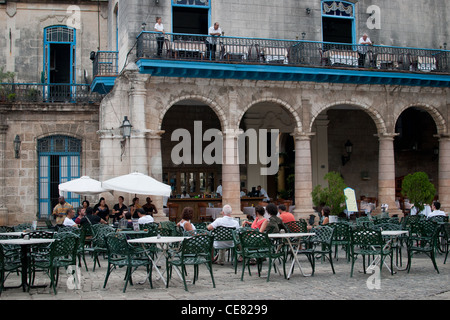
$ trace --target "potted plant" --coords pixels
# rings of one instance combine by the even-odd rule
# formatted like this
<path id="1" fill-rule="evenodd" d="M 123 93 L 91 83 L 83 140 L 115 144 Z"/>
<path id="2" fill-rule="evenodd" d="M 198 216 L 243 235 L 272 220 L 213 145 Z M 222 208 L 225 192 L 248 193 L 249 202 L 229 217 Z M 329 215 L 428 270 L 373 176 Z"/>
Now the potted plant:
<path id="1" fill-rule="evenodd" d="M 415 172 L 417 173 L 410 174 L 405 177 L 402 184 L 402 190 L 401 192 L 403 196 L 408 198 L 413 205 L 417 208 L 418 213 L 424 210 L 426 204 L 431 204 L 436 194 L 436 190 L 433 184 L 429 180 L 428 175 L 424 172 Z"/>
<path id="2" fill-rule="evenodd" d="M 328 181 L 328 187 L 322 187 L 321 185 L 317 185 L 312 192 L 312 197 L 313 203 L 316 207 L 325 205 L 330 207 L 330 218 L 329 216 L 330 223 L 336 222 L 339 214 L 344 210 L 346 197 L 345 199 L 344 191 L 347 187 L 343 179 L 339 173 L 335 172 L 330 172 L 325 175 L 324 179 Z"/>

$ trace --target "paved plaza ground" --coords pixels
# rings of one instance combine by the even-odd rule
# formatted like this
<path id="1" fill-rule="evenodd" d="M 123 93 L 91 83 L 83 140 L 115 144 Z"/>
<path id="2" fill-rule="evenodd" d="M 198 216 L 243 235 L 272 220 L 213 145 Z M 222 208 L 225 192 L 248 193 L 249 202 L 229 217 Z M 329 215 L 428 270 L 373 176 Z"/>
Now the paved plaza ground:
<path id="1" fill-rule="evenodd" d="M 354 276 L 350 277 L 351 263 L 347 263 L 342 251 L 339 259 L 334 259 L 336 274 L 332 273 L 330 265 L 327 260 L 317 262 L 315 276 L 304 278 L 297 267 L 289 280 L 272 270 L 270 282 L 266 282 L 268 262 L 264 263 L 261 278 L 257 276 L 256 266 L 252 266 L 252 276 L 245 272 L 244 281 L 240 280 L 242 263 L 239 263 L 237 275 L 230 262 L 223 265 L 214 265 L 213 270 L 217 288 L 213 288 L 210 276 L 205 266 L 200 268 L 199 280 L 195 283 L 188 283 L 189 292 L 185 291 L 182 283 L 175 272 L 168 289 L 153 271 L 153 289 L 150 289 L 148 282 L 141 284 L 145 279 L 145 269 L 137 270 L 133 275 L 134 285 L 127 288 L 126 293 L 122 293 L 123 285 L 124 269 L 118 269 L 113 272 L 105 289 L 103 287 L 107 264 L 106 260 L 101 259 L 101 265 L 93 272 L 93 262 L 91 257 L 87 257 L 89 272 L 81 267 L 81 290 L 70 290 L 67 284 L 68 276 L 62 272 L 58 283 L 58 294 L 54 295 L 49 288 L 32 289 L 28 294 L 19 289 L 10 289 L 3 292 L 0 299 L 4 301 L 15 300 L 92 300 L 97 301 L 126 300 L 166 300 L 197 303 L 201 301 L 255 301 L 332 300 L 450 300 L 450 261 L 443 265 L 444 255 L 437 255 L 437 262 L 440 273 L 435 272 L 430 259 L 423 254 L 414 257 L 410 273 L 399 271 L 391 276 L 386 267 L 382 270 L 380 283 L 374 282 L 374 274 L 362 274 L 362 259 L 356 260 Z M 19 276 L 12 274 L 5 285 L 10 286 L 20 284 Z M 37 284 L 49 284 L 49 279 L 41 272 L 37 277 Z M 304 256 L 301 260 L 305 274 L 311 270 Z M 188 278 L 192 279 L 193 273 L 192 269 L 188 269 Z M 161 269 L 164 272 L 164 262 Z M 403 262 L 405 267 L 406 258 Z"/>

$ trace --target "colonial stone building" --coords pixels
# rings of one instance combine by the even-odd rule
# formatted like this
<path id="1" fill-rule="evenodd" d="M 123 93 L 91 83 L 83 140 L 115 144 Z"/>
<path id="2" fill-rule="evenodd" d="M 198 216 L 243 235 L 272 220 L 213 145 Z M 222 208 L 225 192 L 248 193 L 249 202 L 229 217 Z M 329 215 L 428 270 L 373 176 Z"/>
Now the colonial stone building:
<path id="1" fill-rule="evenodd" d="M 57 6 L 39 1 L 8 1 L 0 6 L 2 29 L 9 30 L 0 40 L 6 49 L 0 60 L 5 70 L 15 73 L 14 83 L 39 82 L 39 101 L 32 101 L 30 91 L 19 95 L 21 86 L 2 85 L 16 96 L 5 97 L 1 103 L 1 191 L 0 204 L 4 223 L 14 223 L 48 215 L 59 182 L 85 175 L 101 180 L 136 171 L 148 174 L 172 186 L 174 197 L 186 190 L 192 196 L 214 193 L 221 179 L 223 189 L 222 204 L 231 204 L 237 216 L 242 215 L 240 191 L 262 185 L 274 199 L 286 191 L 295 203 L 295 216 L 304 218 L 313 213 L 311 191 L 315 185 L 324 183 L 323 178 L 327 172 L 338 171 L 357 195 L 377 198 L 378 203 L 388 203 L 391 213 L 397 213 L 395 199 L 399 197 L 402 177 L 416 171 L 426 171 L 437 190 L 445 211 L 449 203 L 450 145 L 448 128 L 449 88 L 448 17 L 445 3 L 412 4 L 407 1 L 290 1 L 252 1 L 178 0 L 112 1 L 68 1 Z M 182 140 L 173 137 L 178 128 L 201 137 L 210 129 L 220 130 L 223 140 L 222 163 L 195 161 L 195 150 L 205 151 L 211 140 L 200 139 L 200 149 L 192 142 L 192 162 L 174 163 L 173 151 Z M 254 155 L 251 143 L 242 151 L 239 147 L 240 136 L 251 129 L 278 130 L 279 169 L 275 175 L 260 174 L 268 163 L 248 161 Z M 217 21 L 222 31 L 220 38 L 208 38 L 208 30 Z M 132 123 L 131 137 L 125 137 L 121 128 L 125 116 Z M 154 32 L 155 17 L 162 17 L 165 35 Z M 52 61 L 69 70 L 63 79 L 52 68 Z M 16 160 L 13 141 L 17 134 L 21 140 L 20 157 Z M 373 45 L 359 45 L 359 39 L 366 32 Z M 26 23 L 30 18 L 41 22 L 38 32 Z M 117 195 L 104 194 L 111 206 Z M 264 146 L 258 139 L 257 146 L 272 147 L 271 137 Z M 163 199 L 154 198 L 158 207 L 162 209 Z M 69 194 L 75 205 L 80 198 Z M 56 167 L 58 172 L 46 171 L 47 167 Z M 71 61 L 58 61 L 68 54 Z M 195 122 L 201 124 L 200 132 L 196 132 Z M 91 84 L 87 90 L 77 83 Z M 246 161 L 239 162 L 239 150 Z M 161 209 L 157 218 L 165 218 Z M 346 142 L 352 147 L 346 151 Z"/>

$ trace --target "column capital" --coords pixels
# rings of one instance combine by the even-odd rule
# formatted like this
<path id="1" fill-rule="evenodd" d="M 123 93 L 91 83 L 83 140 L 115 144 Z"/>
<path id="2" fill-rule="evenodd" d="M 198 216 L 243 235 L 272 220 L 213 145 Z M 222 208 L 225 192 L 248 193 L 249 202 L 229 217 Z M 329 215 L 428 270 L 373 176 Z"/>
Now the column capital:
<path id="1" fill-rule="evenodd" d="M 374 136 L 379 138 L 380 142 L 382 140 L 392 140 L 392 142 L 395 138 L 395 137 L 399 135 L 399 133 L 392 133 L 382 132 L 384 133 L 375 134 Z"/>
<path id="2" fill-rule="evenodd" d="M 305 132 L 298 130 L 300 129 L 295 129 L 293 133 L 291 133 L 291 137 L 292 135 L 296 141 L 297 140 L 310 141 L 316 134 L 317 133 L 309 132 Z"/>

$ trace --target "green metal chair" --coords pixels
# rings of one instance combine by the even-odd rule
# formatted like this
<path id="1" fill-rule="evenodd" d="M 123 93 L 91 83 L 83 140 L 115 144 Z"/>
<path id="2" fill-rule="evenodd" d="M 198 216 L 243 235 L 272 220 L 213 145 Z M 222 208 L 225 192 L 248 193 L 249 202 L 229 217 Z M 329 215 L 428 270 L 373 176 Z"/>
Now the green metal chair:
<path id="1" fill-rule="evenodd" d="M 170 279 L 172 275 L 172 267 L 174 266 L 179 270 L 183 280 L 185 290 L 188 291 L 186 280 L 186 266 L 190 265 L 194 265 L 194 274 L 193 285 L 198 278 L 199 265 L 204 264 L 207 268 L 209 270 L 214 288 L 215 288 L 215 284 L 212 267 L 212 260 L 213 238 L 211 235 L 205 234 L 199 234 L 183 240 L 180 250 L 178 254 L 166 259 L 167 277 L 166 288 L 168 288 Z"/>
<path id="2" fill-rule="evenodd" d="M 237 229 L 235 228 L 226 227 L 222 226 L 218 226 L 220 227 L 214 228 L 210 234 L 214 237 L 214 241 L 213 246 L 215 251 L 220 250 L 226 249 L 229 253 L 228 258 L 230 258 L 230 255 L 233 260 L 235 256 L 234 252 L 233 231 Z M 224 245 L 220 245 L 221 243 L 224 244 L 226 243 L 226 247 L 225 249 Z"/>
<path id="3" fill-rule="evenodd" d="M 303 250 L 298 251 L 298 254 L 305 254 L 310 262 L 312 269 L 312 275 L 314 275 L 315 269 L 315 262 L 317 258 L 327 258 L 330 263 L 332 270 L 333 274 L 335 274 L 335 271 L 332 258 L 333 238 L 335 233 L 335 229 L 329 226 L 320 226 L 311 230 L 311 232 L 316 234 L 305 241 L 307 241 L 307 248 Z"/>
<path id="4" fill-rule="evenodd" d="M 308 232 L 307 228 L 307 224 L 305 220 L 300 220 L 298 221 L 293 221 L 285 223 L 284 224 L 288 230 L 289 233 L 304 233 Z"/>
<path id="5" fill-rule="evenodd" d="M 445 255 L 444 264 L 446 264 L 447 259 L 449 251 L 450 241 L 450 223 L 446 222 L 442 227 L 443 235 L 443 243 L 442 241 L 443 248 Z"/>
<path id="6" fill-rule="evenodd" d="M 62 267 L 67 268 L 67 267 L 76 265 L 77 252 L 79 240 L 79 236 L 70 232 L 64 233 L 55 235 L 55 241 L 51 244 L 49 252 L 45 254 L 40 253 L 36 255 L 32 253 L 30 257 L 29 272 L 29 283 L 34 283 L 35 270 L 44 270 L 51 280 L 50 288 L 53 288 L 54 293 L 57 294 L 57 287 L 59 276 L 59 269 Z"/>
<path id="7" fill-rule="evenodd" d="M 275 259 L 281 258 L 283 265 L 284 276 L 286 279 L 285 258 L 285 252 L 283 251 L 276 252 L 276 248 L 269 239 L 268 234 L 259 232 L 258 230 L 246 230 L 238 233 L 239 237 L 239 242 L 242 248 L 243 266 L 242 268 L 241 281 L 243 281 L 246 265 L 248 268 L 249 273 L 251 276 L 250 263 L 251 258 L 257 261 L 258 276 L 262 275 L 261 274 L 263 258 L 269 260 L 267 283 L 270 279 L 270 274 L 273 263 Z"/>
<path id="8" fill-rule="evenodd" d="M 5 254 L 5 251 L 3 245 L 0 245 L 0 296 L 4 288 L 4 284 L 6 280 L 10 273 L 22 271 L 22 266 L 21 255 L 20 251 L 14 250 L 9 254 Z"/>
<path id="9" fill-rule="evenodd" d="M 380 272 L 381 272 L 384 261 L 387 256 L 391 256 L 391 274 L 393 274 L 393 264 L 392 249 L 390 246 L 385 249 L 385 242 L 382 237 L 380 230 L 368 229 L 363 229 L 361 230 L 357 230 L 351 233 L 351 257 L 352 261 L 351 274 L 351 278 L 353 275 L 354 265 L 357 258 L 360 254 L 363 258 L 363 263 L 364 273 L 366 273 L 365 260 L 365 256 L 372 256 L 376 255 L 380 256 Z"/>
<path id="10" fill-rule="evenodd" d="M 105 236 L 105 240 L 107 249 L 108 263 L 107 271 L 103 287 L 104 289 L 106 286 L 111 272 L 118 267 L 121 268 L 126 268 L 125 281 L 123 292 L 125 294 L 128 283 L 133 286 L 132 277 L 132 273 L 139 267 L 146 266 L 147 277 L 151 288 L 153 288 L 152 281 L 152 261 L 148 255 L 137 252 L 133 246 L 128 244 L 126 234 L 116 233 L 110 233 Z"/>
<path id="11" fill-rule="evenodd" d="M 405 245 L 409 236 L 407 235 L 402 235 L 397 237 L 397 241 L 395 243 L 391 243 L 391 246 L 396 255 L 396 264 L 400 266 L 402 266 L 402 250 L 404 243 Z M 375 231 L 376 230 L 383 231 L 398 231 L 403 230 L 402 225 L 400 224 L 395 223 L 391 223 L 387 222 L 389 223 L 382 223 L 374 226 Z M 387 241 L 391 238 L 388 236 L 382 238 L 386 241 Z"/>
<path id="12" fill-rule="evenodd" d="M 412 262 L 412 258 L 414 254 L 418 253 L 422 253 L 427 255 L 431 259 L 435 269 L 439 275 L 439 271 L 436 262 L 435 257 L 437 249 L 438 236 L 440 228 L 438 224 L 432 221 L 426 220 L 419 220 L 415 225 L 415 234 L 411 235 L 408 239 L 407 245 L 408 253 L 408 263 L 407 270 L 409 274 Z"/>
<path id="13" fill-rule="evenodd" d="M 110 233 L 114 233 L 115 229 L 111 227 L 107 226 L 96 229 L 93 239 L 92 237 L 92 246 L 86 250 L 92 253 L 94 262 L 93 271 L 95 272 L 96 267 L 97 263 L 99 267 L 101 267 L 99 257 L 99 255 L 106 254 L 107 252 L 106 240 L 105 237 Z"/>
<path id="14" fill-rule="evenodd" d="M 350 261 L 350 256 L 351 234 L 351 228 L 349 224 L 345 223 L 338 223 L 340 222 L 331 224 L 329 226 L 335 230 L 334 232 L 332 241 L 334 246 L 335 254 L 335 258 L 338 259 L 338 247 L 340 246 L 344 247 L 346 255 L 347 260 Z"/>

